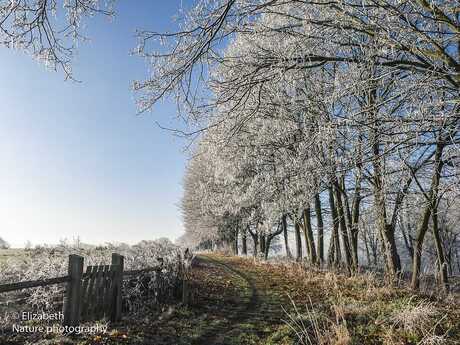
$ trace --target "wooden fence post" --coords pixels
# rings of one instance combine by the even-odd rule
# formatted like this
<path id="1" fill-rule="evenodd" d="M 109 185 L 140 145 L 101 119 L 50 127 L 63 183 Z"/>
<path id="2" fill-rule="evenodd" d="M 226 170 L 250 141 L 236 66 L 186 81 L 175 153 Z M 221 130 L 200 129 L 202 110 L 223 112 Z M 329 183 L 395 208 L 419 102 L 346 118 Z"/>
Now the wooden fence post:
<path id="1" fill-rule="evenodd" d="M 122 290 L 123 282 L 124 260 L 124 256 L 114 253 L 112 255 L 112 265 L 116 265 L 117 269 L 115 274 L 113 284 L 114 284 L 113 289 L 112 303 L 111 312 L 111 321 L 120 321 L 122 316 Z"/>
<path id="2" fill-rule="evenodd" d="M 189 306 L 191 302 L 191 287 L 189 283 L 189 273 L 188 269 L 185 264 L 185 256 L 184 258 L 180 258 L 179 264 L 179 268 L 181 273 L 182 281 L 182 303 L 187 306 Z"/>
<path id="3" fill-rule="evenodd" d="M 69 255 L 68 276 L 71 278 L 67 285 L 66 298 L 64 306 L 64 322 L 63 322 L 65 326 L 78 326 L 80 321 L 81 303 L 81 282 L 82 278 L 84 261 L 83 257 L 76 255 Z"/>
<path id="4" fill-rule="evenodd" d="M 182 303 L 187 306 L 190 304 L 190 292 L 188 282 L 186 278 L 183 278 L 182 283 Z"/>

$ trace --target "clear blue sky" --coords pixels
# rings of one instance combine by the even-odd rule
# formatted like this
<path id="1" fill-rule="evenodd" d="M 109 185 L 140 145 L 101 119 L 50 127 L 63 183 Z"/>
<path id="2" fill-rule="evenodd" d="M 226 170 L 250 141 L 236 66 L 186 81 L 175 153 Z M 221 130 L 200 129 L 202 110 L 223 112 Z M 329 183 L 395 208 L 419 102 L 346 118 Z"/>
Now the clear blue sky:
<path id="1" fill-rule="evenodd" d="M 155 120 L 170 128 L 180 126 L 174 121 L 175 109 L 173 103 L 165 102 L 156 107 L 153 112 L 140 116 L 136 115 L 135 96 L 130 88 L 132 80 L 147 76 L 147 66 L 143 60 L 128 54 L 136 45 L 134 34 L 136 27 L 158 31 L 171 30 L 176 26 L 172 19 L 180 7 L 181 0 L 156 1 L 142 0 L 133 1 L 119 0 L 116 6 L 117 14 L 112 23 L 102 18 L 89 18 L 85 32 L 91 39 L 90 43 L 81 44 L 74 65 L 74 74 L 82 83 L 65 82 L 63 74 L 49 71 L 21 52 L 0 48 L 0 236 L 15 246 L 23 246 L 26 240 L 36 243 L 57 243 L 60 239 L 80 237 L 83 242 L 98 243 L 109 241 L 134 243 L 144 239 L 152 239 L 165 236 L 174 239 L 183 232 L 178 205 L 182 191 L 181 183 L 186 157 L 183 152 L 184 142 L 156 126 Z"/>

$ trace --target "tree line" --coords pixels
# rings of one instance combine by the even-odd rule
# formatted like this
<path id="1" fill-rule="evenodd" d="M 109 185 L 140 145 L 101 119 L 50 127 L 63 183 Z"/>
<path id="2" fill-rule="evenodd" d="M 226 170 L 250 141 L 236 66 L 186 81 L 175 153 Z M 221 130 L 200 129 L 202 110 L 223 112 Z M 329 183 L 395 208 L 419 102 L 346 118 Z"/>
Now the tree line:
<path id="1" fill-rule="evenodd" d="M 283 234 L 286 253 L 290 256 L 288 234 L 293 228 L 296 258 L 304 257 L 314 265 L 340 266 L 352 273 L 366 262 L 382 266 L 390 277 L 398 277 L 407 263 L 410 267 L 412 288 L 419 288 L 422 258 L 431 259 L 443 288 L 448 289 L 448 276 L 458 270 L 459 172 L 459 16 L 456 3 L 449 1 L 238 1 L 203 1 L 184 16 L 182 31 L 172 34 L 144 33 L 140 51 L 152 58 L 152 77 L 136 87 L 143 94 L 141 109 L 149 109 L 168 94 L 175 97 L 189 130 L 180 133 L 193 139 L 191 158 L 186 171 L 182 207 L 186 230 L 185 240 L 198 245 L 222 242 L 235 243 L 240 239 L 243 253 L 247 252 L 247 238 L 251 240 L 254 254 L 263 253 L 267 258 L 272 241 Z M 161 39 L 167 47 L 162 51 L 147 51 L 145 42 Z"/>
<path id="2" fill-rule="evenodd" d="M 218 243 L 240 243 L 243 253 L 248 252 L 248 239 L 252 244 L 252 252 L 267 257 L 274 241 L 283 236 L 286 253 L 305 258 L 312 264 L 343 268 L 351 273 L 365 263 L 383 267 L 389 277 L 398 277 L 407 263 L 411 267 L 413 288 L 419 288 L 422 259 L 432 263 L 443 287 L 449 289 L 449 275 L 459 271 L 459 151 L 460 15 L 456 0 L 199 0 L 193 7 L 179 13 L 179 31 L 163 33 L 146 30 L 137 30 L 139 43 L 135 52 L 149 62 L 149 77 L 134 83 L 140 112 L 151 110 L 159 100 L 171 97 L 178 103 L 178 114 L 184 121 L 184 127 L 175 133 L 190 138 L 191 156 L 184 180 L 183 211 L 187 243 L 202 246 Z M 12 48 L 23 49 L 53 68 L 61 68 L 68 78 L 73 78 L 70 63 L 78 40 L 82 39 L 81 20 L 96 14 L 113 15 L 112 7 L 96 0 L 61 2 L 67 19 L 60 26 L 50 18 L 60 11 L 57 1 L 23 0 L 0 2 L 0 44 Z M 294 232 L 295 248 L 289 248 L 288 236 Z"/>

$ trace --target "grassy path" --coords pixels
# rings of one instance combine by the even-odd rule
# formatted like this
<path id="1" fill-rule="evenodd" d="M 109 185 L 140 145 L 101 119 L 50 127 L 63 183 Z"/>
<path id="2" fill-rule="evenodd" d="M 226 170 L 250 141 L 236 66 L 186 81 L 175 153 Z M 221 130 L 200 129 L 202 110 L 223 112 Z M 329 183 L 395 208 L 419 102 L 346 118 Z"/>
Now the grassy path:
<path id="1" fill-rule="evenodd" d="M 120 332 L 127 335 L 126 343 L 132 345 L 240 345 L 289 345 L 294 344 L 291 337 L 286 335 L 286 327 L 282 319 L 286 316 L 281 306 L 288 302 L 286 294 L 275 287 L 269 275 L 261 274 L 249 259 L 210 254 L 198 256 L 194 264 L 191 282 L 193 293 L 192 303 L 188 306 L 177 306 L 164 311 L 160 317 L 133 320 L 125 319 L 122 326 L 113 325 Z M 95 345 L 96 343 L 88 341 L 83 345 Z M 119 337 L 117 344 L 124 343 Z M 102 343 L 113 344 L 108 341 Z"/>
<path id="2" fill-rule="evenodd" d="M 281 306 L 285 301 L 270 293 L 265 285 L 266 281 L 262 276 L 243 270 L 238 261 L 233 260 L 229 258 L 204 255 L 198 257 L 195 272 L 200 272 L 197 277 L 202 278 L 201 272 L 207 275 L 206 280 L 211 286 L 220 282 L 229 287 L 224 292 L 216 287 L 215 293 L 206 289 L 197 289 L 197 294 L 194 304 L 200 307 L 202 312 L 211 316 L 214 322 L 204 333 L 194 340 L 192 344 L 207 344 L 211 345 L 230 344 L 255 344 L 275 331 L 278 326 L 283 324 L 282 318 L 286 316 Z M 212 284 L 213 276 L 218 279 Z"/>

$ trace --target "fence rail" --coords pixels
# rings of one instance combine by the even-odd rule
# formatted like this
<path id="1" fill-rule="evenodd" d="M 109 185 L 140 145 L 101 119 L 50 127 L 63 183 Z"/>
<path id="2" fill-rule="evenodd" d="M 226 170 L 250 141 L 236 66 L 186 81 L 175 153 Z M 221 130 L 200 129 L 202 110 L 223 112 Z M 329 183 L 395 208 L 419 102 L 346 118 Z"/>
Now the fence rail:
<path id="1" fill-rule="evenodd" d="M 112 321 L 120 321 L 122 314 L 122 292 L 123 278 L 138 276 L 144 273 L 159 271 L 163 268 L 163 261 L 160 257 L 160 265 L 143 269 L 124 271 L 124 257 L 113 252 L 111 265 L 87 266 L 86 272 L 83 272 L 84 264 L 84 258 L 78 255 L 69 255 L 68 275 L 59 277 L 30 281 L 25 281 L 0 285 L 0 293 L 12 292 L 20 290 L 66 283 L 65 295 L 63 307 L 63 312 L 64 316 L 63 325 L 74 326 L 79 324 L 82 319 L 89 319 L 107 317 Z M 183 282 L 181 286 L 185 289 L 187 283 Z"/>
<path id="2" fill-rule="evenodd" d="M 0 293 L 10 292 L 19 290 L 52 285 L 69 282 L 71 278 L 68 276 L 64 276 L 60 277 L 38 280 L 32 281 L 25 281 L 14 283 L 0 285 Z"/>
<path id="3" fill-rule="evenodd" d="M 62 276 L 60 277 L 43 279 L 39 280 L 31 281 L 25 281 L 13 283 L 4 284 L 0 285 L 0 293 L 4 293 L 9 292 L 32 288 L 49 286 L 69 282 L 71 277 L 67 276 Z M 151 268 L 135 270 L 123 271 L 123 277 L 130 276 L 134 276 L 154 271 L 158 271 L 162 269 L 162 266 L 151 267 Z M 88 276 L 88 272 L 82 275 L 82 278 L 86 278 Z"/>
<path id="4" fill-rule="evenodd" d="M 134 276 L 139 275 L 143 273 L 146 273 L 155 271 L 159 271 L 161 270 L 163 266 L 161 264 L 160 266 L 152 267 L 144 269 L 135 270 L 123 271 L 123 277 L 128 276 Z"/>

